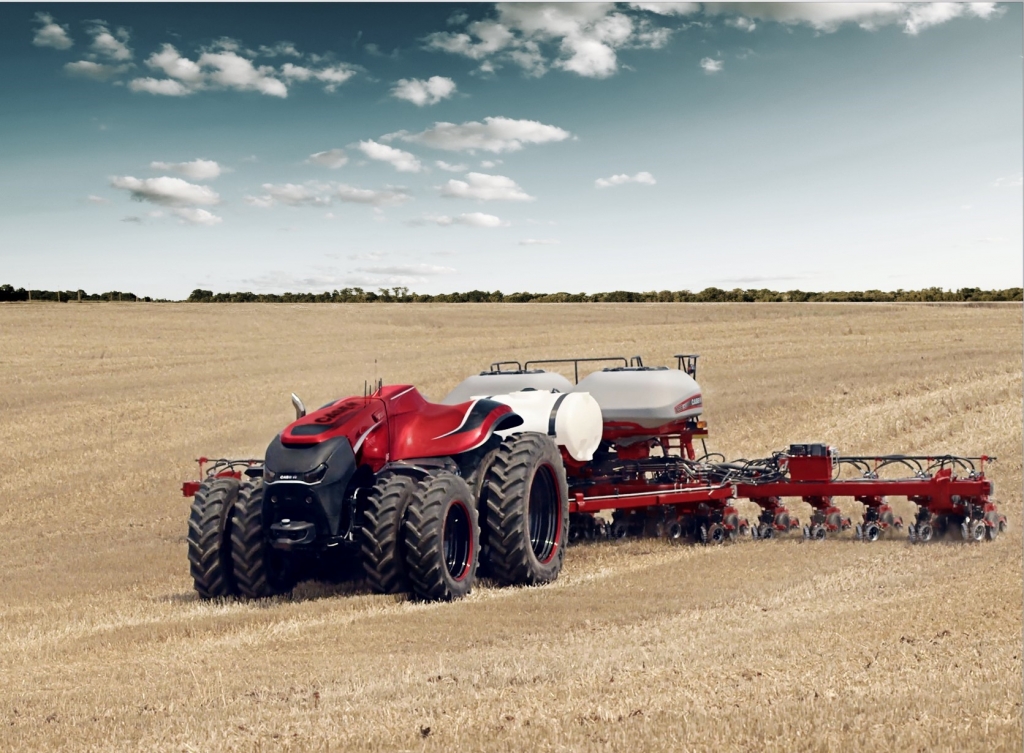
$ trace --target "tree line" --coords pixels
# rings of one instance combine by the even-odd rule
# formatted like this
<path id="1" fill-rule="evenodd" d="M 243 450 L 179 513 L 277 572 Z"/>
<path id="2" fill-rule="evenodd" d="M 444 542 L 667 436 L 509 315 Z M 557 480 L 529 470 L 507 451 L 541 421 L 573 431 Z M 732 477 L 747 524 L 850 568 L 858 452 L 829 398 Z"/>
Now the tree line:
<path id="1" fill-rule="evenodd" d="M 257 294 L 249 292 L 217 293 L 202 289 L 195 289 L 188 298 L 189 302 L 321 302 L 346 303 L 394 302 L 409 303 L 431 302 L 454 303 L 573 303 L 670 302 L 689 303 L 712 302 L 950 302 L 1023 301 L 1024 289 L 986 290 L 971 287 L 949 292 L 936 287 L 918 290 L 814 292 L 795 290 L 781 292 L 765 289 L 742 289 L 724 290 L 713 286 L 699 292 L 666 290 L 645 292 L 617 291 L 590 294 L 561 292 L 545 293 L 486 291 L 477 290 L 434 295 L 413 293 L 404 287 L 380 288 L 374 291 L 353 287 L 318 293 Z"/>
<path id="2" fill-rule="evenodd" d="M 600 303 L 805 302 L 987 302 L 1024 300 L 1024 290 L 1020 287 L 996 290 L 965 287 L 954 291 L 935 287 L 912 290 L 883 291 L 879 290 L 814 292 L 798 290 L 776 291 L 765 289 L 725 289 L 710 287 L 698 292 L 665 290 L 644 292 L 616 291 L 589 294 L 564 292 L 546 293 L 487 291 L 476 290 L 432 295 L 412 292 L 404 286 L 371 290 L 349 287 L 318 293 L 288 293 L 279 294 L 240 292 L 215 293 L 205 289 L 194 289 L 186 302 L 206 303 L 239 302 L 325 303 L 430 303 Z M 0 301 L 43 301 L 172 302 L 165 299 L 138 296 L 130 292 L 118 291 L 90 294 L 83 290 L 28 290 L 0 284 Z"/>

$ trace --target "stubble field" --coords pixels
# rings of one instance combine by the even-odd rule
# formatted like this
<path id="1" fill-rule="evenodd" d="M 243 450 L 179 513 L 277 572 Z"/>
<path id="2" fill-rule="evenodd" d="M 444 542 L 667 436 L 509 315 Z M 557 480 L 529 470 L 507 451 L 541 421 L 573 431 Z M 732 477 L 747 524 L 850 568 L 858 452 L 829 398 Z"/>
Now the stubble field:
<path id="1" fill-rule="evenodd" d="M 1020 306 L 804 305 L 288 305 L 10 304 L 0 311 L 0 751 L 83 750 L 579 751 L 820 750 L 1020 750 L 1022 746 L 1022 322 Z M 535 589 L 478 588 L 461 603 L 426 605 L 370 594 L 357 585 L 303 584 L 290 599 L 201 602 L 192 594 L 184 539 L 189 502 L 178 491 L 198 455 L 257 456 L 293 414 L 287 395 L 294 390 L 312 407 L 362 390 L 364 379 L 415 383 L 432 400 L 495 359 L 641 353 L 647 363 L 670 363 L 674 352 L 698 352 L 712 450 L 755 458 L 797 441 L 827 441 L 849 454 L 924 451 L 999 455 L 990 472 L 1011 529 L 994 543 L 909 546 L 903 537 L 867 545 L 848 538 L 821 543 L 746 541 L 713 549 L 648 540 L 574 547 L 556 584 Z"/>

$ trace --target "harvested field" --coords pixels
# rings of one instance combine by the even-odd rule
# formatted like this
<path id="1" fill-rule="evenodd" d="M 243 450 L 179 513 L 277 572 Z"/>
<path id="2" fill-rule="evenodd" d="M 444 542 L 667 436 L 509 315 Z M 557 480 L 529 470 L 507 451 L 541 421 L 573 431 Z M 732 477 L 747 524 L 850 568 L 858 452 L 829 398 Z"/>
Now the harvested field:
<path id="1" fill-rule="evenodd" d="M 0 562 L 0 742 L 1 750 L 410 750 L 577 751 L 824 750 L 1019 751 L 1022 746 L 1022 313 L 1020 305 L 302 305 L 11 304 L 0 306 L 0 515 L 5 536 Z M 867 545 L 848 538 L 813 544 L 795 539 L 707 548 L 648 540 L 574 547 L 557 584 L 535 589 L 478 588 L 461 603 L 424 605 L 368 594 L 357 586 L 302 585 L 290 599 L 202 603 L 194 596 L 186 562 L 187 501 L 178 490 L 199 454 L 257 456 L 293 414 L 287 395 L 294 390 L 312 407 L 362 390 L 364 379 L 414 383 L 436 400 L 460 379 L 496 359 L 642 353 L 648 363 L 667 363 L 679 351 L 698 352 L 712 448 L 734 456 L 762 456 L 796 441 L 827 441 L 848 453 L 945 451 L 1000 456 L 990 473 L 1011 529 L 994 543 L 909 546 L 902 537 Z"/>

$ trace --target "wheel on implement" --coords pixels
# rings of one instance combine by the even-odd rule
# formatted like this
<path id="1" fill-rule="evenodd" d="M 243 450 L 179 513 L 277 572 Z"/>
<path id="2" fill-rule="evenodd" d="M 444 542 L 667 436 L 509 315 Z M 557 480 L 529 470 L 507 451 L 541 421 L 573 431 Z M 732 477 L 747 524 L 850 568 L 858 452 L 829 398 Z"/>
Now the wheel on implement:
<path id="1" fill-rule="evenodd" d="M 758 539 L 767 540 L 774 539 L 776 535 L 776 531 L 774 527 L 771 523 L 763 522 L 756 529 Z"/>
<path id="2" fill-rule="evenodd" d="M 826 526 L 836 531 L 841 531 L 843 527 L 843 523 L 841 514 L 837 512 L 832 512 L 826 518 Z"/>
<path id="3" fill-rule="evenodd" d="M 294 561 L 285 553 L 270 546 L 263 520 L 264 488 L 262 478 L 242 484 L 234 507 L 234 522 L 231 535 L 233 571 L 237 587 L 240 593 L 251 598 L 263 598 L 290 592 L 297 582 L 297 571 Z"/>
<path id="4" fill-rule="evenodd" d="M 727 537 L 725 528 L 721 524 L 716 522 L 706 526 L 701 526 L 700 532 L 701 542 L 708 545 L 719 545 L 723 543 Z"/>
<path id="5" fill-rule="evenodd" d="M 819 524 L 812 527 L 810 531 L 810 539 L 821 541 L 827 539 L 827 530 L 825 526 Z"/>
<path id="6" fill-rule="evenodd" d="M 881 528 L 875 521 L 870 521 L 861 528 L 861 536 L 864 541 L 871 542 L 877 541 L 881 535 Z"/>
<path id="7" fill-rule="evenodd" d="M 1005 528 L 1005 518 L 1001 518 L 998 512 L 994 511 L 990 511 L 985 514 L 985 520 L 987 524 L 987 535 L 990 541 L 994 541 Z"/>
<path id="8" fill-rule="evenodd" d="M 511 585 L 531 585 L 551 582 L 557 578 L 562 566 L 568 519 L 568 495 L 564 468 L 558 448 L 550 438 L 538 433 L 523 433 L 509 438 L 502 442 L 487 473 L 485 523 L 486 528 L 488 573 L 501 583 Z M 628 527 L 623 519 L 613 523 L 613 537 L 619 538 L 627 533 Z"/>
<path id="9" fill-rule="evenodd" d="M 377 593 L 397 593 L 410 590 L 404 557 L 404 535 L 403 524 L 409 503 L 417 483 L 412 477 L 399 474 L 386 474 L 377 479 L 366 501 L 366 507 L 362 518 L 360 554 L 369 585 Z"/>
<path id="10" fill-rule="evenodd" d="M 205 480 L 195 495 L 190 511 L 188 530 L 188 556 L 195 589 L 201 598 L 211 598 L 227 596 L 237 593 L 232 570 L 231 541 L 233 509 L 240 485 L 237 479 L 228 477 Z"/>
<path id="11" fill-rule="evenodd" d="M 986 537 L 986 526 L 984 520 L 966 520 L 962 525 L 962 531 L 964 539 L 968 541 L 978 542 L 983 541 Z"/>
<path id="12" fill-rule="evenodd" d="M 464 597 L 470 592 L 475 580 L 479 557 L 480 543 L 478 516 L 471 489 L 462 478 L 446 471 L 428 475 L 414 490 L 403 525 L 405 540 L 404 548 L 406 569 L 414 596 L 424 601 L 448 601 Z"/>

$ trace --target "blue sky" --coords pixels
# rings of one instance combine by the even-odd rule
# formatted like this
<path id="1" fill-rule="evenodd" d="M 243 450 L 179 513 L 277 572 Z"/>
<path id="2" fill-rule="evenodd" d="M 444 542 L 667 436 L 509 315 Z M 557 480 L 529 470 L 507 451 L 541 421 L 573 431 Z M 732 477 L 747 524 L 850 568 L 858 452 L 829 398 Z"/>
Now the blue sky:
<path id="1" fill-rule="evenodd" d="M 429 293 L 476 289 L 537 292 L 755 287 L 815 290 L 1022 285 L 1022 236 L 1022 5 L 1014 4 L 621 3 L 617 4 L 53 4 L 0 4 L 0 55 L 7 74 L 0 86 L 0 281 L 31 288 L 120 289 L 157 297 L 183 298 L 195 287 L 272 292 L 403 286 Z"/>

